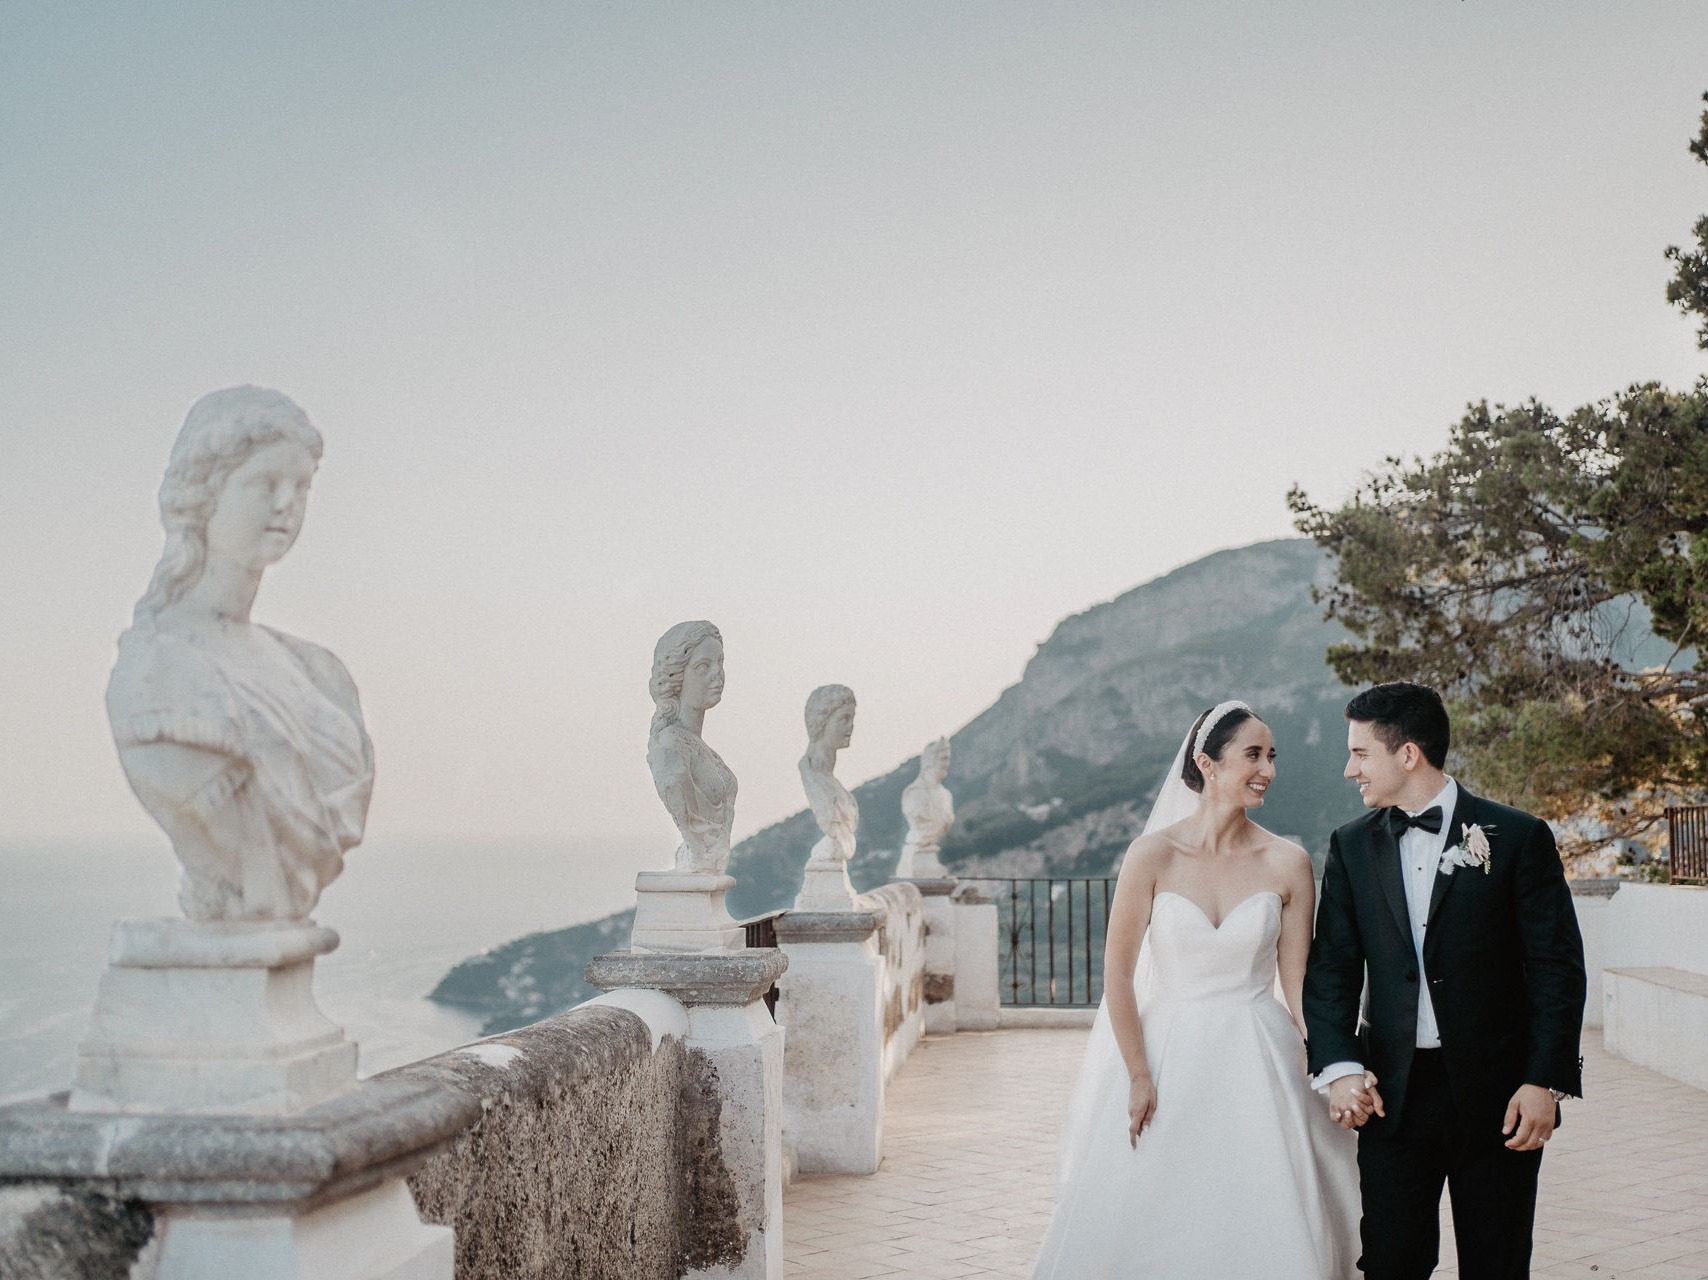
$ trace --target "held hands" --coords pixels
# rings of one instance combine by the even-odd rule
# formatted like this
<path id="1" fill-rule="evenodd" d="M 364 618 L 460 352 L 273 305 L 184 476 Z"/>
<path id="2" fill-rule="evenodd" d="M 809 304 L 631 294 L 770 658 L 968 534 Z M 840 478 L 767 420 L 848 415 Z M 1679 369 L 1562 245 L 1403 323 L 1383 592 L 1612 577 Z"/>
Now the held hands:
<path id="1" fill-rule="evenodd" d="M 1375 1087 L 1377 1082 L 1373 1073 L 1367 1071 L 1361 1074 L 1351 1074 L 1337 1078 L 1330 1084 L 1328 1104 L 1330 1119 L 1347 1131 L 1362 1126 L 1372 1114 L 1385 1116 L 1385 1108 L 1381 1096 Z"/>
<path id="2" fill-rule="evenodd" d="M 1541 1086 L 1526 1084 L 1519 1087 L 1510 1101 L 1504 1119 L 1502 1133 L 1510 1136 L 1504 1146 L 1515 1151 L 1527 1151 L 1539 1149 L 1549 1138 L 1554 1130 L 1557 1113 L 1557 1104 L 1551 1091 Z"/>
<path id="3" fill-rule="evenodd" d="M 1131 1078 L 1128 1109 L 1129 1117 L 1129 1144 L 1136 1149 L 1138 1138 L 1154 1117 L 1156 1106 L 1156 1090 L 1149 1073 L 1142 1073 Z"/>

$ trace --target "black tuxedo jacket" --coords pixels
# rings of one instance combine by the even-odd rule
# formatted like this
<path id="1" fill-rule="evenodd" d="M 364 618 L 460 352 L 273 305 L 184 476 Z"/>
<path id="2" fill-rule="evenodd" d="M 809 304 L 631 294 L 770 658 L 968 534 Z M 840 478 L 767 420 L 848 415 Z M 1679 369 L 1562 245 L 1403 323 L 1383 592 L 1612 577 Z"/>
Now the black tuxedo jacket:
<path id="1" fill-rule="evenodd" d="M 1414 949 L 1398 843 L 1388 827 L 1386 809 L 1372 810 L 1331 836 L 1303 993 L 1310 1070 L 1315 1073 L 1339 1061 L 1359 1061 L 1376 1074 L 1387 1117 L 1368 1121 L 1377 1134 L 1396 1127 L 1403 1110 L 1415 1039 L 1420 983 L 1427 979 L 1452 1094 L 1463 1118 L 1477 1127 L 1492 1123 L 1497 1131 L 1514 1090 L 1526 1083 L 1581 1094 L 1580 1034 L 1586 987 L 1581 935 L 1550 827 L 1531 814 L 1476 797 L 1462 787 L 1447 829 L 1447 849 L 1461 842 L 1467 823 L 1481 826 L 1492 848 L 1488 867 L 1462 866 L 1434 878 L 1420 974 Z"/>

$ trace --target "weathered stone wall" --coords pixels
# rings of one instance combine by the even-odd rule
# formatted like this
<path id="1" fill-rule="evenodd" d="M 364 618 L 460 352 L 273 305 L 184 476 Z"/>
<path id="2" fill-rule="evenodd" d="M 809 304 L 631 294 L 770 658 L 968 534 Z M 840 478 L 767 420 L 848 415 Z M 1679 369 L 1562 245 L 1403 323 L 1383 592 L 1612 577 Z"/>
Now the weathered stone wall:
<path id="1" fill-rule="evenodd" d="M 385 1073 L 360 1087 L 364 1093 L 431 1100 L 435 1112 L 460 1112 L 446 1134 L 468 1125 L 408 1179 L 422 1219 L 455 1227 L 457 1280 L 674 1280 L 688 1271 L 740 1264 L 751 1243 L 734 1176 L 722 1149 L 717 1068 L 705 1054 L 688 1047 L 688 1016 L 680 1004 L 660 993 L 625 991 L 610 995 L 526 1028 Z M 154 1251 L 157 1224 L 147 1204 L 121 1194 L 113 1179 L 80 1178 L 72 1183 L 15 1180 L 0 1185 L 0 1279 L 20 1280 L 124 1280 Z"/>
<path id="2" fill-rule="evenodd" d="M 716 1102 L 705 1066 L 686 1050 L 682 1035 L 666 1034 L 629 1009 L 595 1001 L 520 1030 L 397 1070 L 468 1091 L 480 1099 L 485 1113 L 479 1123 L 409 1179 L 423 1218 L 455 1227 L 458 1280 L 637 1280 L 675 1278 L 690 1267 L 740 1257 L 743 1240 L 720 1228 L 732 1199 L 731 1176 L 716 1145 Z"/>
<path id="3" fill-rule="evenodd" d="M 923 898 L 915 886 L 900 882 L 883 885 L 862 897 L 862 906 L 880 913 L 876 938 L 881 960 L 880 978 L 883 1007 L 884 1071 L 886 1079 L 893 1076 L 922 1035 L 925 992 L 925 912 Z"/>
<path id="4" fill-rule="evenodd" d="M 129 1280 L 133 1266 L 155 1232 L 151 1211 L 138 1202 L 120 1199 L 92 1186 L 78 1187 L 44 1183 L 16 1183 L 0 1187 L 0 1276 L 7 1280 Z"/>

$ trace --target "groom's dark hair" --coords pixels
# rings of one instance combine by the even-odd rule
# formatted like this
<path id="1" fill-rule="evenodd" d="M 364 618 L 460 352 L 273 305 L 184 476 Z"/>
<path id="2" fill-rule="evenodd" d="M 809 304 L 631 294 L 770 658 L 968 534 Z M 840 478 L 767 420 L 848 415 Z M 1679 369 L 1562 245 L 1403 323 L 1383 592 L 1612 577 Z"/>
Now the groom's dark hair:
<path id="1" fill-rule="evenodd" d="M 1345 707 L 1346 720 L 1371 724 L 1376 736 L 1390 752 L 1397 751 L 1408 741 L 1416 744 L 1428 762 L 1437 769 L 1444 768 L 1450 741 L 1449 718 L 1441 696 L 1431 687 L 1409 682 L 1398 681 L 1375 685 L 1354 696 Z"/>

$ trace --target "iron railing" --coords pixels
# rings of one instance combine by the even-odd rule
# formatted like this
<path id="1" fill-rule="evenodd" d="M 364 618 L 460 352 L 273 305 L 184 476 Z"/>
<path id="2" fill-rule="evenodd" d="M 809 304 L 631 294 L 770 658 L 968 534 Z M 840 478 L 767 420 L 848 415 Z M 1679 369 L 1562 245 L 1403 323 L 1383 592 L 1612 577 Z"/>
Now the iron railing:
<path id="1" fill-rule="evenodd" d="M 968 878 L 961 882 L 983 885 L 998 908 L 999 946 L 1006 946 L 999 958 L 1002 1004 L 1014 1006 L 1091 1007 L 1101 1002 L 1104 942 L 1115 877 Z"/>
<path id="2" fill-rule="evenodd" d="M 1708 883 L 1708 805 L 1668 806 L 1666 812 L 1669 835 L 1669 879 L 1675 883 Z"/>
<path id="3" fill-rule="evenodd" d="M 744 931 L 744 945 L 749 948 L 774 948 L 778 946 L 775 928 L 775 922 L 782 910 L 740 921 Z M 778 998 L 778 987 L 774 981 L 762 997 L 768 1011 L 775 1019 L 775 1010 Z"/>

